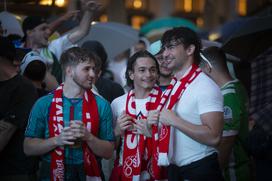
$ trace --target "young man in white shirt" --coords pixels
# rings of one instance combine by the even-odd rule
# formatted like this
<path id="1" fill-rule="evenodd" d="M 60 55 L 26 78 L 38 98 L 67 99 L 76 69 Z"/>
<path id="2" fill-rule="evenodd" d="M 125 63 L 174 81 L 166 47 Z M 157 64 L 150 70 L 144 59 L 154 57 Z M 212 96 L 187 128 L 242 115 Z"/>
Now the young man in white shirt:
<path id="1" fill-rule="evenodd" d="M 166 61 L 168 68 L 172 70 L 175 74 L 176 82 L 169 97 L 169 101 L 161 112 L 157 111 L 152 112 L 154 119 L 158 118 L 159 122 L 166 126 L 170 126 L 169 131 L 169 141 L 165 142 L 170 144 L 164 153 L 167 157 L 165 162 L 159 164 L 164 165 L 168 165 L 168 180 L 223 180 L 219 165 L 217 159 L 216 149 L 214 147 L 219 144 L 223 127 L 223 99 L 219 87 L 207 76 L 202 72 L 198 66 L 199 62 L 199 52 L 202 45 L 195 32 L 188 28 L 182 27 L 174 28 L 165 32 L 162 38 L 163 61 Z"/>

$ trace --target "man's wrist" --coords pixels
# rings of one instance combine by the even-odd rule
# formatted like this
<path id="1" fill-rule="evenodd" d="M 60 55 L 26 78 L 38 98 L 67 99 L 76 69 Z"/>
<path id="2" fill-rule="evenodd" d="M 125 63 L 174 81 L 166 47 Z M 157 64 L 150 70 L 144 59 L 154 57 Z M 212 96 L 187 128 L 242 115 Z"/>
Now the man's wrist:
<path id="1" fill-rule="evenodd" d="M 93 142 L 94 138 L 94 135 L 90 134 L 88 134 L 88 135 L 85 139 L 85 141 L 89 143 L 92 142 Z"/>
<path id="2" fill-rule="evenodd" d="M 58 141 L 58 137 L 56 136 L 52 138 L 52 143 L 54 147 L 56 147 L 60 146 Z"/>

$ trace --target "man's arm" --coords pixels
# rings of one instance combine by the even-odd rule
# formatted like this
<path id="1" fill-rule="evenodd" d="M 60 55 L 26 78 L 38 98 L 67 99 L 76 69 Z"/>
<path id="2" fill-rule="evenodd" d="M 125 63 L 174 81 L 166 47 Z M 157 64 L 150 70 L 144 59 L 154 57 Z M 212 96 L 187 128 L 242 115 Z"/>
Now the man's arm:
<path id="1" fill-rule="evenodd" d="M 58 27 L 66 21 L 76 16 L 79 12 L 79 10 L 75 10 L 73 11 L 69 11 L 52 22 L 48 24 L 51 34 L 49 35 L 51 35 L 55 32 Z"/>
<path id="2" fill-rule="evenodd" d="M 79 25 L 79 27 L 77 27 L 75 31 L 68 35 L 68 38 L 73 44 L 77 42 L 81 39 L 88 34 L 91 24 L 91 23 L 94 19 L 94 16 L 96 12 L 100 6 L 96 3 L 94 2 L 96 1 L 85 0 L 84 3 L 84 13 Z"/>
<path id="3" fill-rule="evenodd" d="M 49 139 L 36 138 L 26 137 L 24 141 L 24 151 L 26 155 L 42 155 L 54 149 L 59 146 L 69 145 L 73 145 L 75 140 L 74 133 L 72 132 L 70 127 L 67 127 L 62 129 L 61 134 L 55 137 L 47 138 Z"/>
<path id="4" fill-rule="evenodd" d="M 16 126 L 10 123 L 3 121 L 5 120 L 0 120 L 0 152 L 2 152 L 5 147 L 8 143 L 12 136 L 16 130 Z"/>
<path id="5" fill-rule="evenodd" d="M 37 98 L 37 92 L 33 85 L 30 82 L 26 83 L 24 79 L 18 79 L 18 81 L 21 81 L 16 89 L 12 94 L 12 98 L 9 103 L 11 104 L 8 111 L 7 115 L 2 119 L 0 121 L 0 152 L 3 150 L 10 140 L 17 129 L 24 129 L 27 122 L 27 118 L 30 110 Z"/>
<path id="6" fill-rule="evenodd" d="M 84 141 L 88 144 L 89 148 L 93 151 L 95 155 L 108 159 L 111 158 L 113 152 L 114 144 L 114 143 L 109 141 L 100 139 L 92 134 L 84 125 L 83 122 L 79 121 L 72 121 L 71 120 L 69 129 L 70 128 L 73 134 L 74 138 L 75 139 L 79 139 Z"/>
<path id="7" fill-rule="evenodd" d="M 35 138 L 26 137 L 24 141 L 24 153 L 29 156 L 42 155 L 49 152 L 57 147 L 56 141 L 54 137 L 52 138 L 47 139 Z"/>
<path id="8" fill-rule="evenodd" d="M 205 113 L 200 116 L 202 123 L 202 125 L 196 125 L 189 122 L 178 116 L 172 111 L 165 109 L 164 108 L 160 114 L 160 116 L 159 121 L 167 125 L 173 126 L 178 129 L 185 134 L 195 140 L 203 144 L 211 146 L 217 146 L 219 143 L 221 138 L 224 121 L 223 123 L 223 113 L 221 112 L 211 112 Z"/>
<path id="9" fill-rule="evenodd" d="M 228 166 L 229 160 L 230 155 L 236 138 L 235 134 L 234 136 L 230 136 L 222 137 L 221 141 L 218 147 L 217 146 L 218 152 L 218 158 L 221 169 L 225 169 Z"/>
<path id="10" fill-rule="evenodd" d="M 98 138 L 92 134 L 87 131 L 88 133 L 88 135 L 85 140 L 87 143 L 89 147 L 94 153 L 96 155 L 106 159 L 110 159 L 113 153 L 114 149 L 114 142 L 106 141 L 107 140 L 102 140 Z"/>

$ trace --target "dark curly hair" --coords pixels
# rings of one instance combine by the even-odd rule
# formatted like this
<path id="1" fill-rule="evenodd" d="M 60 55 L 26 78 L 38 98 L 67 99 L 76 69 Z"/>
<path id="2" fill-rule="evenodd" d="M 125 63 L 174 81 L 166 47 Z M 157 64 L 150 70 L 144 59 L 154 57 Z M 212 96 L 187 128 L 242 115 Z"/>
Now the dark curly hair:
<path id="1" fill-rule="evenodd" d="M 194 63 L 199 64 L 200 62 L 200 52 L 202 45 L 201 46 L 201 41 L 195 31 L 191 30 L 190 28 L 184 27 L 176 27 L 165 32 L 162 37 L 161 41 L 162 43 L 162 47 L 163 47 L 173 41 L 178 42 L 183 44 L 185 48 L 187 48 L 191 45 L 193 45 L 195 46 L 194 57 Z"/>

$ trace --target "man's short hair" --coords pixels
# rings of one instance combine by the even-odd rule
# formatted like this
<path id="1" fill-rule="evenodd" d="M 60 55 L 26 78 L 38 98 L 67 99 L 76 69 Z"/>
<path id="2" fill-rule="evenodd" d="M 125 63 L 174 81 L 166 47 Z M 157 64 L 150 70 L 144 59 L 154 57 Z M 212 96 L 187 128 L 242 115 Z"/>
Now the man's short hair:
<path id="1" fill-rule="evenodd" d="M 176 27 L 165 32 L 162 37 L 161 41 L 162 43 L 162 47 L 164 47 L 166 45 L 171 43 L 172 42 L 182 43 L 185 48 L 187 48 L 191 45 L 193 45 L 195 46 L 194 57 L 194 63 L 199 64 L 200 60 L 200 55 L 199 55 L 201 48 L 201 41 L 195 31 L 191 30 L 190 28 L 184 27 Z"/>
<path id="2" fill-rule="evenodd" d="M 99 57 L 94 53 L 86 51 L 86 50 L 79 47 L 73 47 L 67 50 L 61 55 L 60 62 L 63 70 L 65 71 L 65 69 L 69 66 L 75 66 L 79 64 L 79 63 L 88 62 L 93 62 L 95 65 L 97 73 L 101 69 L 98 67 L 101 67 L 101 61 Z"/>
<path id="3" fill-rule="evenodd" d="M 16 50 L 13 44 L 8 38 L 4 37 L 1 37 L 0 35 L 0 57 L 7 59 L 8 61 L 12 63 L 14 61 L 16 54 Z"/>
<path id="4" fill-rule="evenodd" d="M 226 56 L 223 50 L 217 47 L 213 46 L 212 46 L 205 49 L 201 52 L 204 57 L 204 58 L 208 59 L 208 60 L 213 67 L 222 72 L 228 72 L 227 61 Z"/>

